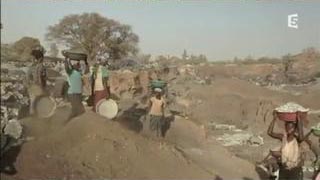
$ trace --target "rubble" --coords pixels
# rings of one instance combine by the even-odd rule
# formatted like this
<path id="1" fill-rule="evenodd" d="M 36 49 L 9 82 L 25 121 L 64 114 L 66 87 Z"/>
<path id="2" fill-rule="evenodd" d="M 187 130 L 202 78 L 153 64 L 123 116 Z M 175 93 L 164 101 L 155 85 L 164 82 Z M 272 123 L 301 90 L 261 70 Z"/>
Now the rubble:
<path id="1" fill-rule="evenodd" d="M 213 122 L 210 122 L 209 125 L 210 128 L 211 126 L 212 130 L 223 130 L 234 131 L 236 130 L 236 126 L 235 125 L 221 124 L 217 124 Z"/>
<path id="2" fill-rule="evenodd" d="M 255 146 L 259 146 L 264 144 L 264 141 L 262 137 L 260 136 L 251 136 L 248 142 L 250 145 Z"/>
<path id="3" fill-rule="evenodd" d="M 217 138 L 218 141 L 222 142 L 222 145 L 225 146 L 229 146 L 246 145 L 249 140 L 253 135 L 248 133 L 238 133 L 236 134 L 224 134 L 220 137 Z"/>
<path id="4" fill-rule="evenodd" d="M 306 112 L 310 110 L 306 108 L 305 108 L 302 106 L 296 103 L 292 102 L 289 102 L 281 106 L 276 108 L 275 110 L 279 112 L 295 112 L 299 111 L 302 112 Z"/>
<path id="5" fill-rule="evenodd" d="M 264 144 L 263 139 L 261 136 L 257 136 L 250 133 L 246 133 L 242 132 L 240 133 L 230 134 L 226 134 L 226 133 L 216 139 L 221 142 L 222 142 L 223 146 L 227 146 L 225 147 L 232 146 L 240 146 L 244 145 L 259 146 Z"/>
<path id="6" fill-rule="evenodd" d="M 12 119 L 18 119 L 20 116 L 20 111 L 24 108 L 28 107 L 29 105 L 29 98 L 27 92 L 27 88 L 23 85 L 21 81 L 1 81 L 1 119 L 7 119 L 5 120 Z"/>
<path id="7" fill-rule="evenodd" d="M 10 120 L 9 120 L 6 125 L 4 129 L 4 134 L 9 135 L 14 138 L 17 139 L 19 139 L 21 137 L 22 133 L 22 126 L 18 120 L 14 119 Z"/>

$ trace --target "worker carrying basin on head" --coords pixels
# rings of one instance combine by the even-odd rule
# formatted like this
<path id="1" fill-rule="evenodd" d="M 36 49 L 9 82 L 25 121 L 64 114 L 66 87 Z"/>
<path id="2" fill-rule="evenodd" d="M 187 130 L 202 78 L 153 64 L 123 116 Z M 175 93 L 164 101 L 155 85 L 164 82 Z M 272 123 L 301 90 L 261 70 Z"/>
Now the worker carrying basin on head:
<path id="1" fill-rule="evenodd" d="M 303 174 L 302 167 L 304 164 L 306 152 L 306 149 L 303 148 L 302 143 L 306 142 L 311 150 L 313 149 L 311 141 L 308 140 L 308 136 L 316 131 L 312 129 L 305 136 L 303 129 L 304 124 L 307 120 L 307 113 L 308 109 L 306 109 L 299 105 L 291 103 L 288 103 L 284 105 L 279 107 L 274 110 L 273 115 L 273 119 L 268 129 L 268 133 L 272 138 L 280 140 L 282 143 L 282 145 L 269 151 L 268 156 L 264 159 L 259 167 L 265 170 L 264 166 L 267 166 L 267 171 L 270 176 L 270 179 L 276 179 L 277 175 L 280 180 L 298 179 L 303 179 Z M 277 120 L 281 120 L 284 121 L 284 128 L 283 132 L 274 132 L 274 127 Z M 274 172 L 280 173 L 278 175 Z"/>
<path id="2" fill-rule="evenodd" d="M 150 85 L 152 93 L 156 91 L 154 90 L 157 89 L 157 88 L 161 90 L 161 94 L 164 95 L 168 94 L 167 93 L 167 83 L 163 80 L 161 78 L 157 78 L 157 79 L 152 80 Z"/>
<path id="3" fill-rule="evenodd" d="M 109 73 L 107 67 L 107 60 L 100 58 L 98 60 L 97 58 L 97 63 L 93 66 L 91 74 L 91 80 L 92 98 L 91 96 L 93 103 L 93 111 L 96 112 L 96 106 L 100 100 L 107 99 L 109 99 L 110 95 L 110 89 L 108 81 L 109 77 Z"/>
<path id="4" fill-rule="evenodd" d="M 31 66 L 29 67 L 27 77 L 27 84 L 30 101 L 30 114 L 34 114 L 34 103 L 37 97 L 38 97 L 46 93 L 46 92 L 47 71 L 44 65 L 44 59 L 45 49 L 41 46 L 37 46 L 32 50 L 31 54 L 34 58 Z"/>
<path id="5" fill-rule="evenodd" d="M 313 146 L 313 143 L 310 147 L 313 152 L 315 156 L 315 159 L 313 163 L 314 170 L 313 179 L 316 180 L 320 180 L 320 156 L 319 151 L 315 150 L 316 146 Z M 305 137 L 307 139 L 312 134 L 318 138 L 318 148 L 320 148 L 320 124 L 319 122 L 316 126 L 312 127 L 310 131 L 309 131 Z"/>
<path id="6" fill-rule="evenodd" d="M 162 130 L 164 123 L 164 113 L 165 105 L 166 105 L 164 97 L 162 95 L 162 89 L 158 88 L 155 88 L 154 91 L 154 96 L 151 97 L 149 101 L 149 107 L 148 105 L 149 111 L 150 126 L 149 127 L 152 132 L 154 132 L 157 137 L 163 137 Z"/>
<path id="7" fill-rule="evenodd" d="M 63 51 L 62 53 L 65 57 L 65 68 L 68 75 L 68 99 L 71 104 L 72 108 L 71 113 L 68 119 L 74 118 L 75 117 L 85 112 L 84 105 L 83 107 L 82 100 L 82 90 L 83 88 L 82 75 L 89 72 L 89 68 L 87 60 L 87 56 L 86 54 L 78 53 Z M 83 60 L 85 63 L 84 67 L 81 67 L 80 61 Z"/>

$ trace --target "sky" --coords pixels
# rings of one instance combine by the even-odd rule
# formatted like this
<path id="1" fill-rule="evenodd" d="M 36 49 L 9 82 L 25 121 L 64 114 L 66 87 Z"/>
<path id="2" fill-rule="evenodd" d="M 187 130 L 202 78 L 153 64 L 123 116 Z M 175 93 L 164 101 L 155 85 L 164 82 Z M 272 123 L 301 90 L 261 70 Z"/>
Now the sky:
<path id="1" fill-rule="evenodd" d="M 86 12 L 96 12 L 102 15 L 132 26 L 133 30 L 140 38 L 139 46 L 141 53 L 154 55 L 172 55 L 181 56 L 185 48 L 188 54 L 204 54 L 212 61 L 233 59 L 234 57 L 243 58 L 249 56 L 257 58 L 265 56 L 274 57 L 280 57 L 288 53 L 295 54 L 308 47 L 314 47 L 320 50 L 320 0 L 290 1 L 262 1 L 240 0 L 236 1 L 216 0 L 122 0 L 1 0 L 1 22 L 3 26 L 1 33 L 1 43 L 12 43 L 25 36 L 37 37 L 45 46 L 50 47 L 44 39 L 48 26 L 56 24 L 65 16 L 71 14 L 80 14 Z M 298 14 L 298 29 L 288 27 L 288 18 L 289 14 Z"/>

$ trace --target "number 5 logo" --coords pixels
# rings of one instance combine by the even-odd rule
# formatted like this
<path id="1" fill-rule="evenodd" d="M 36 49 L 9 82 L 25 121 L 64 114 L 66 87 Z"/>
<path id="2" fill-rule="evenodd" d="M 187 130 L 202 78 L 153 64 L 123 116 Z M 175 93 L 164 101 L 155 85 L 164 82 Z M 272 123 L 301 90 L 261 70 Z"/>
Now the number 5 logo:
<path id="1" fill-rule="evenodd" d="M 298 14 L 290 14 L 292 15 L 288 15 L 288 27 L 293 28 L 299 29 L 298 28 Z"/>

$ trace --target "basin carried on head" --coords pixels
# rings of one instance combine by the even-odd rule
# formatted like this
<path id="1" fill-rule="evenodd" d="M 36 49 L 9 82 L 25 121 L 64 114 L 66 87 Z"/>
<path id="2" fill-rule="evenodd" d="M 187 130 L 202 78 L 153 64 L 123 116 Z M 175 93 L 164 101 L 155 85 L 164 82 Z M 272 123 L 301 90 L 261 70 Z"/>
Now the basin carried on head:
<path id="1" fill-rule="evenodd" d="M 285 121 L 296 121 L 297 119 L 297 113 L 295 112 L 277 112 L 277 115 L 280 120 Z"/>
<path id="2" fill-rule="evenodd" d="M 297 120 L 298 114 L 297 112 L 277 112 L 277 115 L 280 120 L 285 121 L 293 122 Z M 300 118 L 306 121 L 306 118 L 308 113 L 307 111 L 305 112 L 300 112 Z"/>
<path id="3" fill-rule="evenodd" d="M 70 59 L 71 60 L 80 60 L 78 61 L 83 60 L 87 60 L 87 55 L 85 53 L 74 51 L 62 51 L 62 55 L 65 57 Z"/>

